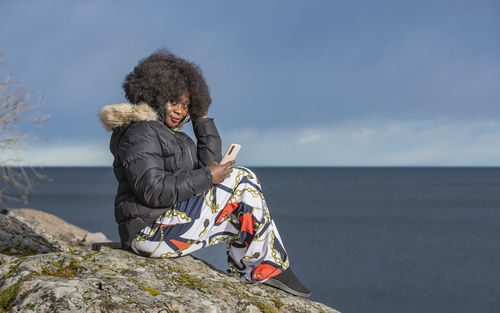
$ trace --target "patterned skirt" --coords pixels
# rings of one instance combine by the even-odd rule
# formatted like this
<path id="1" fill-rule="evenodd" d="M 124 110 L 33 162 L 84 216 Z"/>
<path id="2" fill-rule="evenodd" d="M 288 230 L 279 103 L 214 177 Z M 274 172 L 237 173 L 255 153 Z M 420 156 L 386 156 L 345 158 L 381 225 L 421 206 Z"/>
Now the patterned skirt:
<path id="1" fill-rule="evenodd" d="M 227 242 L 227 253 L 229 268 L 233 273 L 250 280 L 263 282 L 287 269 L 289 265 L 287 254 L 275 224 L 271 217 L 258 180 L 254 173 L 248 169 L 241 167 L 234 167 L 230 177 L 203 193 L 182 202 L 178 203 L 168 210 L 154 222 L 139 232 L 132 242 L 131 249 L 138 254 L 151 257 L 179 257 L 223 241 Z"/>

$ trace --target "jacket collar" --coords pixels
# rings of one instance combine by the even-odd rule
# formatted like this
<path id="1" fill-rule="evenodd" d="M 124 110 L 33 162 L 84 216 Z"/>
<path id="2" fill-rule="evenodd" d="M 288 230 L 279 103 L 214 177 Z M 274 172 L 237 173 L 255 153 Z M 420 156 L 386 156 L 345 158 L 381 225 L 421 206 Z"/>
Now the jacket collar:
<path id="1" fill-rule="evenodd" d="M 145 103 L 142 103 L 135 105 L 127 103 L 120 103 L 118 104 L 113 104 L 104 106 L 101 110 L 99 114 L 100 119 L 102 123 L 106 130 L 110 131 L 115 128 L 128 125 L 134 122 L 141 121 L 147 121 L 158 120 L 158 115 L 156 111 Z"/>
<path id="2" fill-rule="evenodd" d="M 166 113 L 164 107 L 161 107 L 158 112 L 145 103 L 140 103 L 135 105 L 127 103 L 120 103 L 118 104 L 112 104 L 104 106 L 100 111 L 99 116 L 102 123 L 106 130 L 110 131 L 118 127 L 126 126 L 134 122 L 143 121 L 152 121 L 156 120 L 164 122 Z M 183 125 L 190 121 L 189 113 L 175 128 L 171 129 L 176 131 L 182 128 Z"/>

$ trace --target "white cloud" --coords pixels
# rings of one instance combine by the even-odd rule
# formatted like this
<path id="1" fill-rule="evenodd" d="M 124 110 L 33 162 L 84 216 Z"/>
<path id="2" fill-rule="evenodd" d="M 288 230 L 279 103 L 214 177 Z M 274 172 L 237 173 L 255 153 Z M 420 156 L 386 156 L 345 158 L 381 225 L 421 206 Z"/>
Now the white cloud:
<path id="1" fill-rule="evenodd" d="M 243 146 L 238 159 L 238 164 L 256 166 L 411 166 L 500 166 L 500 121 L 455 122 L 435 120 L 430 121 L 396 122 L 366 121 L 312 128 L 294 129 L 277 128 L 271 129 L 244 129 L 222 132 L 224 149 L 230 142 L 239 143 Z M 61 143 L 33 146 L 16 154 L 24 160 L 24 164 L 51 166 L 111 166 L 112 158 L 106 142 L 77 144 L 71 143 Z M 4 159 L 13 155 L 8 156 L 4 154 Z"/>
<path id="2" fill-rule="evenodd" d="M 14 165 L 51 166 L 111 166 L 112 162 L 112 156 L 106 144 L 90 144 L 56 143 L 58 144 L 33 145 L 5 156 L 9 158 L 8 164 Z M 18 163 L 16 160 L 20 160 Z"/>
<path id="3" fill-rule="evenodd" d="M 497 143 L 500 139 L 500 121 L 451 122 L 436 120 L 434 121 L 397 122 L 360 122 L 304 129 L 294 129 L 241 130 L 226 134 L 225 139 L 242 144 L 239 161 L 245 164 L 256 165 L 347 166 L 464 166 L 500 166 L 500 147 Z"/>
<path id="4" fill-rule="evenodd" d="M 317 130 L 311 129 L 306 129 L 308 130 L 304 130 L 300 133 L 299 134 L 298 143 L 301 144 L 306 144 L 314 142 L 317 142 L 321 140 L 321 134 L 316 131 Z"/>

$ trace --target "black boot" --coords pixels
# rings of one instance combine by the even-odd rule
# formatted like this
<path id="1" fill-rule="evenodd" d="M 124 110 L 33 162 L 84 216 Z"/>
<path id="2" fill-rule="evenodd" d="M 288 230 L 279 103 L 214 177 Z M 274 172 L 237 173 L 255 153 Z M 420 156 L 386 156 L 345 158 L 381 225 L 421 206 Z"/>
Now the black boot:
<path id="1" fill-rule="evenodd" d="M 278 275 L 268 279 L 263 283 L 269 285 L 287 292 L 294 295 L 306 298 L 311 295 L 311 291 L 300 282 L 296 277 L 290 268 L 288 268 L 283 272 Z"/>

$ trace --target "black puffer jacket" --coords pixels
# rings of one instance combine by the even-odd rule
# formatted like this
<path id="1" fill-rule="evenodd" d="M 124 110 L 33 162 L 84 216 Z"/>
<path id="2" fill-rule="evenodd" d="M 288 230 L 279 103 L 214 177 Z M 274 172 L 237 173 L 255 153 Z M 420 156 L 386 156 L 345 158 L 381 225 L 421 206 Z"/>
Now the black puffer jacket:
<path id="1" fill-rule="evenodd" d="M 119 184 L 115 200 L 115 216 L 123 249 L 127 249 L 134 236 L 142 229 L 151 223 L 175 203 L 180 202 L 209 189 L 212 185 L 212 177 L 208 166 L 212 161 L 220 162 L 221 156 L 221 140 L 213 120 L 209 118 L 193 121 L 194 132 L 197 140 L 197 146 L 188 135 L 170 129 L 152 108 L 145 104 L 136 105 L 126 104 L 107 105 L 101 110 L 100 117 L 107 130 L 113 130 L 110 143 L 110 149 L 114 157 L 113 168 Z"/>

